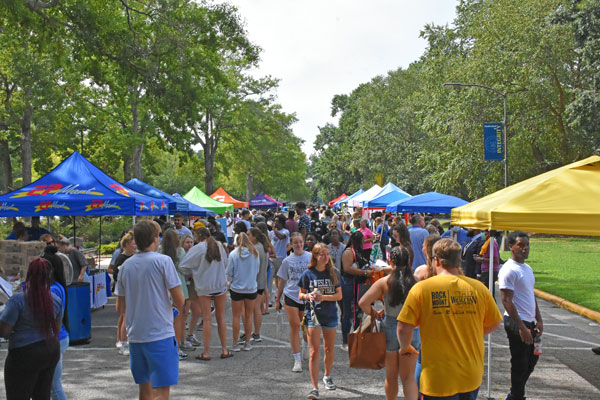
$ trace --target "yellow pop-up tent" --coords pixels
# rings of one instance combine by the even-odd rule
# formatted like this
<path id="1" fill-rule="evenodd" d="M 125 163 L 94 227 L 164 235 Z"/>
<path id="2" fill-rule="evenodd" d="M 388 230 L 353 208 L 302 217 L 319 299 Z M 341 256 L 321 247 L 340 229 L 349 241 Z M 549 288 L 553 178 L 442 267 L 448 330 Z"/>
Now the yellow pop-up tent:
<path id="1" fill-rule="evenodd" d="M 451 224 L 471 228 L 505 230 L 521 230 L 527 232 L 592 236 L 600 236 L 600 156 L 592 156 L 583 160 L 575 162 L 520 182 L 463 206 L 451 210 Z"/>
<path id="2" fill-rule="evenodd" d="M 592 156 L 583 160 L 569 164 L 523 181 L 465 205 L 451 210 L 451 224 L 471 228 L 505 230 L 521 230 L 527 232 L 561 234 L 600 236 L 600 156 Z M 491 395 L 491 335 L 488 335 L 488 399 Z M 494 282 L 490 273 L 488 284 L 491 292 Z M 493 264 L 493 252 L 491 252 L 490 264 Z"/>

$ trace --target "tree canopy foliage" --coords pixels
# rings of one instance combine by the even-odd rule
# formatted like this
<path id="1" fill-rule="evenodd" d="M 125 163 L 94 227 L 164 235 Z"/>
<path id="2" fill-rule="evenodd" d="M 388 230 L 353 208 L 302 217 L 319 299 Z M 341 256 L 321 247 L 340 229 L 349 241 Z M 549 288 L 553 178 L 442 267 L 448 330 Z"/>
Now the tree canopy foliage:
<path id="1" fill-rule="evenodd" d="M 255 194 L 248 184 L 284 199 L 294 200 L 307 197 L 305 156 L 300 149 L 302 142 L 290 132 L 295 116 L 282 112 L 274 96 L 278 81 L 270 77 L 256 78 L 249 73 L 260 62 L 260 48 L 249 40 L 240 16 L 233 6 L 205 1 L 177 0 L 50 1 L 30 0 L 0 0 L 0 136 L 1 192 L 32 182 L 32 176 L 46 173 L 61 159 L 75 150 L 80 151 L 94 163 L 117 179 L 126 181 L 135 176 L 172 192 L 185 192 L 194 184 L 211 193 L 220 184 L 235 195 Z"/>
<path id="2" fill-rule="evenodd" d="M 350 193 L 361 187 L 366 189 L 374 184 L 376 174 L 383 173 L 385 182 L 391 181 L 413 194 L 434 190 L 471 199 L 477 198 L 502 188 L 504 184 L 504 163 L 483 161 L 483 122 L 501 122 L 503 118 L 503 98 L 493 92 L 473 87 L 444 87 L 443 83 L 452 82 L 484 85 L 508 94 L 508 152 L 510 184 L 592 154 L 600 145 L 599 104 L 600 2 L 596 0 L 582 1 L 552 0 L 461 0 L 457 7 L 457 16 L 451 26 L 427 25 L 420 34 L 429 43 L 423 56 L 407 68 L 390 72 L 358 87 L 348 95 L 342 94 L 334 96 L 331 107 L 332 115 L 339 116 L 339 122 L 321 127 L 309 169 L 313 184 L 321 199 L 333 199 L 343 192 Z"/>

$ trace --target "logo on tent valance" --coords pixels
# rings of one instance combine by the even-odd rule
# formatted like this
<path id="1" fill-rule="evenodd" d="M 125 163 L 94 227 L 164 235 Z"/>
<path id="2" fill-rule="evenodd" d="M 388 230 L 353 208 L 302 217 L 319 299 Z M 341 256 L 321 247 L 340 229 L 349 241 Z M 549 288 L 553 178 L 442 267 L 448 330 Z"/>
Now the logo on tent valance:
<path id="1" fill-rule="evenodd" d="M 87 189 L 79 189 L 80 184 L 71 184 L 64 187 L 62 184 L 53 184 L 49 185 L 39 185 L 35 186 L 29 190 L 22 192 L 18 192 L 10 198 L 20 198 L 32 196 L 57 195 L 61 194 L 72 195 L 90 195 L 103 196 L 105 193 L 98 192 L 95 187 Z"/>

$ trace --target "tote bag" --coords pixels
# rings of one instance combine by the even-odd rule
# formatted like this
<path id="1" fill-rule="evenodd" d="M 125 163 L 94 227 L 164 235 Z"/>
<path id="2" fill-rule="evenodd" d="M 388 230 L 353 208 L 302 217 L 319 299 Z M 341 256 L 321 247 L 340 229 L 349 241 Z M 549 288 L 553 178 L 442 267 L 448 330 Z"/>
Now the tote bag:
<path id="1" fill-rule="evenodd" d="M 377 329 L 374 318 L 367 316 L 356 330 L 348 335 L 348 345 L 349 363 L 351 368 L 364 369 L 371 369 L 378 370 L 384 368 L 385 364 L 386 343 L 385 334 Z"/>

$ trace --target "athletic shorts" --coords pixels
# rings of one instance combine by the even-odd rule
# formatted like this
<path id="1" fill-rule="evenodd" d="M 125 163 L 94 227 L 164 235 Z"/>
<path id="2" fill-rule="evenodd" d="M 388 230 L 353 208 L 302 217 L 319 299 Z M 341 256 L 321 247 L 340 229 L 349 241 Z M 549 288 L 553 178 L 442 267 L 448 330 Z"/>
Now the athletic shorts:
<path id="1" fill-rule="evenodd" d="M 262 295 L 264 294 L 264 290 L 266 289 L 258 289 L 257 291 L 257 295 Z"/>
<path id="2" fill-rule="evenodd" d="M 297 308 L 301 311 L 304 311 L 305 309 L 305 305 L 301 303 L 299 303 L 294 300 L 290 298 L 286 295 L 284 295 L 284 304 L 288 306 Z"/>
<path id="3" fill-rule="evenodd" d="M 273 270 L 273 276 L 277 277 L 277 273 L 281 265 L 284 258 L 274 258 L 274 257 L 269 259 L 271 263 Z"/>
<path id="4" fill-rule="evenodd" d="M 175 337 L 171 337 L 165 339 L 152 342 L 140 343 L 130 343 L 130 368 L 136 384 L 143 384 L 150 381 L 153 388 L 170 386 L 178 384 L 179 368 L 179 357 L 177 343 Z"/>
<path id="5" fill-rule="evenodd" d="M 215 297 L 220 296 L 226 293 L 226 290 L 219 292 L 211 293 L 207 296 L 211 297 Z"/>
<path id="6" fill-rule="evenodd" d="M 230 289 L 230 294 L 232 302 L 233 301 L 241 301 L 246 299 L 249 300 L 254 300 L 258 297 L 256 292 L 252 293 L 238 293 Z"/>

